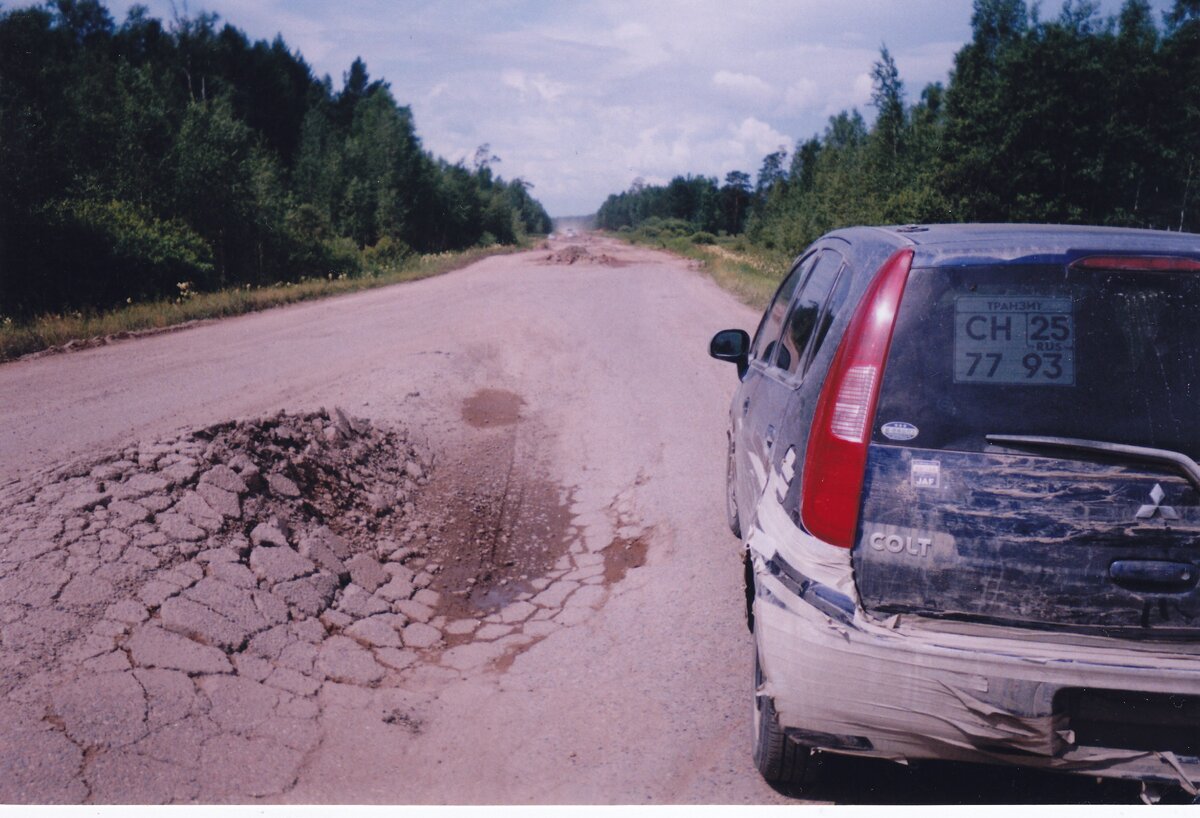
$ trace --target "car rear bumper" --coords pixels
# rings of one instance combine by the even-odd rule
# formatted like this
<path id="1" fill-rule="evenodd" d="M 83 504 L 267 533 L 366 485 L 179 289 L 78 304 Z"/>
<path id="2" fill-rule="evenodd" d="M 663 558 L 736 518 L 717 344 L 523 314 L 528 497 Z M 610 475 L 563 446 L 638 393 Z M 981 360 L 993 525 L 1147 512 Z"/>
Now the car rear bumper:
<path id="1" fill-rule="evenodd" d="M 758 694 L 772 696 L 782 727 L 800 742 L 838 752 L 902 760 L 931 758 L 1013 764 L 1101 776 L 1179 784 L 1192 792 L 1200 780 L 1199 729 L 1187 729 L 1200 707 L 1200 653 L 1195 645 L 1134 644 L 1093 637 L 1075 637 L 996 626 L 869 619 L 859 610 L 851 616 L 834 616 L 773 574 L 755 558 L 755 632 L 765 681 Z M 1170 710 L 1177 703 L 1181 708 L 1182 726 Z M 1129 731 L 1121 724 L 1149 720 Z M 1125 710 L 1108 715 L 1110 705 Z"/>

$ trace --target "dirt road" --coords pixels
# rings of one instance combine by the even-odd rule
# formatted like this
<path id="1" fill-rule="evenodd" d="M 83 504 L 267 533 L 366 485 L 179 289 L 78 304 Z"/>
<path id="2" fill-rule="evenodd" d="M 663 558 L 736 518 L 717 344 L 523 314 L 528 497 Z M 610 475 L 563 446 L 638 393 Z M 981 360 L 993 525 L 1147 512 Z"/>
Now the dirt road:
<path id="1" fill-rule="evenodd" d="M 737 546 L 722 528 L 720 457 L 731 374 L 705 357 L 707 338 L 724 324 L 750 325 L 755 317 L 704 278 L 660 254 L 592 245 L 596 259 L 547 261 L 548 251 L 493 258 L 449 276 L 220 322 L 174 334 L 0 367 L 0 482 L 34 525 L 23 532 L 12 522 L 0 569 L 16 581 L 18 542 L 37 540 L 35 493 L 60 482 L 47 473 L 65 462 L 135 457 L 157 448 L 204 462 L 197 450 L 160 441 L 232 419 L 342 407 L 349 416 L 404 428 L 430 467 L 431 482 L 416 489 L 408 516 L 430 522 L 427 551 L 447 554 L 430 583 L 442 639 L 405 667 L 356 678 L 309 649 L 307 686 L 280 693 L 249 670 L 222 675 L 250 682 L 225 696 L 204 671 L 128 649 L 128 643 L 170 611 L 168 602 L 138 596 L 143 575 L 119 574 L 99 596 L 76 592 L 56 605 L 71 615 L 67 624 L 32 615 L 12 583 L 0 591 L 6 652 L 12 658 L 31 643 L 63 645 L 37 654 L 46 671 L 18 678 L 8 662 L 6 714 L 25 731 L 0 754 L 12 775 L 0 800 L 245 800 L 253 796 L 289 801 L 512 802 L 782 801 L 753 774 L 746 754 L 749 649 L 739 611 Z M 177 736 L 183 758 L 163 757 L 149 667 L 171 686 L 190 678 L 198 700 L 169 723 L 192 725 Z M 57 549 L 37 556 L 43 575 L 27 567 L 19 585 L 45 580 L 50 600 L 97 559 L 69 553 L 49 564 Z M 480 554 L 455 562 L 453 548 L 473 549 L 486 527 L 514 550 L 489 576 Z M 97 630 L 125 653 L 102 663 L 68 648 Z M 85 692 L 95 684 L 117 699 L 133 690 L 127 713 L 89 712 Z M 255 707 L 288 711 L 298 736 L 265 732 Z M 110 607 L 124 594 L 141 602 L 122 625 Z M 79 502 L 75 516 L 106 511 L 112 501 Z M 537 544 L 524 555 L 510 541 L 524 536 Z M 82 532 L 111 530 L 115 514 Z M 191 632 L 196 644 L 219 643 L 211 634 Z M 238 758 L 236 776 L 221 755 Z"/>
<path id="2" fill-rule="evenodd" d="M 678 259 L 627 247 L 588 241 L 586 254 L 565 247 L 493 258 L 444 277 L 246 316 L 165 335 L 0 368 L 0 802 L 312 802 L 541 803 L 785 802 L 755 773 L 749 757 L 751 648 L 741 612 L 740 550 L 723 525 L 722 451 L 733 371 L 706 358 L 707 339 L 726 325 L 753 328 L 756 316 Z M 865 787 L 857 765 L 825 797 L 849 800 L 970 800 L 987 781 L 984 800 L 1007 800 L 1008 779 L 971 778 L 947 792 L 943 778 L 872 771 L 885 788 Z"/>

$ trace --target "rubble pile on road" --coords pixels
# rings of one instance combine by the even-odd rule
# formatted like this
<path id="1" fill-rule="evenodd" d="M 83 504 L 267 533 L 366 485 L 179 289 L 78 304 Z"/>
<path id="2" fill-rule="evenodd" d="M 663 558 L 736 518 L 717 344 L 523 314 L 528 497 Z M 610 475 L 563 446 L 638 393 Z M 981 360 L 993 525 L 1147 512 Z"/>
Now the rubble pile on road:
<path id="1" fill-rule="evenodd" d="M 130 785 L 149 802 L 211 797 L 230 790 L 230 780 L 207 784 L 194 776 L 196 768 L 219 769 L 249 784 L 241 791 L 265 794 L 289 787 L 305 753 L 318 742 L 316 694 L 326 682 L 372 686 L 416 661 L 419 651 L 440 645 L 444 620 L 433 615 L 439 596 L 427 587 L 439 566 L 425 563 L 423 525 L 413 518 L 412 498 L 432 464 L 400 431 L 383 429 L 335 410 L 233 423 L 133 446 L 103 460 L 0 488 L 0 770 L 0 802 L 106 799 L 106 792 L 130 800 Z"/>
<path id="2" fill-rule="evenodd" d="M 286 793 L 322 740 L 322 724 L 344 708 L 376 710 L 387 729 L 412 732 L 410 689 L 491 667 L 503 669 L 523 650 L 557 630 L 587 621 L 625 572 L 616 534 L 594 519 L 595 535 L 582 541 L 556 486 L 516 478 L 499 445 L 489 461 L 477 441 L 471 455 L 438 466 L 402 432 L 333 410 L 232 422 L 137 445 L 0 486 L 0 803 L 241 801 Z"/>
<path id="3" fill-rule="evenodd" d="M 544 262 L 551 264 L 573 265 L 577 263 L 583 263 L 615 267 L 623 266 L 627 263 L 607 253 L 594 254 L 586 247 L 579 245 L 570 245 L 545 257 Z"/>
<path id="4" fill-rule="evenodd" d="M 570 245 L 547 256 L 544 261 L 556 264 L 566 264 L 570 265 L 582 260 L 589 260 L 591 255 L 587 248 L 579 245 Z"/>

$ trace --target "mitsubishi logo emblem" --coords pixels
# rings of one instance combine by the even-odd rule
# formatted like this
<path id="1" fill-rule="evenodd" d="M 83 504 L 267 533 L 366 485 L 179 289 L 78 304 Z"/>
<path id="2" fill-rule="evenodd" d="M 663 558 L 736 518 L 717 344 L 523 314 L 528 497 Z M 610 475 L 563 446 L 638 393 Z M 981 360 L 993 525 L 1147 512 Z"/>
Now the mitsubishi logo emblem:
<path id="1" fill-rule="evenodd" d="M 1151 519 L 1157 514 L 1161 514 L 1163 519 L 1174 520 L 1179 519 L 1179 515 L 1173 507 L 1161 505 L 1166 493 L 1157 482 L 1149 494 L 1153 504 L 1141 505 L 1135 516 L 1136 519 Z"/>

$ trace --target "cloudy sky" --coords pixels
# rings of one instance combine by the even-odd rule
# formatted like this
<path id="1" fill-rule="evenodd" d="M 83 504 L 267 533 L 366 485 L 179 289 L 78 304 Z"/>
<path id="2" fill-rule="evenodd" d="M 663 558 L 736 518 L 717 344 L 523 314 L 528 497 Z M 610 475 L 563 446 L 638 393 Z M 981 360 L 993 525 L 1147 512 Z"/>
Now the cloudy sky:
<path id="1" fill-rule="evenodd" d="M 330 74 L 337 88 L 355 55 L 363 57 L 373 78 L 388 80 L 397 101 L 411 106 L 425 147 L 452 161 L 469 159 L 484 142 L 502 159 L 496 170 L 507 178 L 520 177 L 535 184 L 534 193 L 555 216 L 593 213 L 608 194 L 627 189 L 634 177 L 660 183 L 681 172 L 723 177 L 730 169 L 755 173 L 764 155 L 823 130 L 829 115 L 857 105 L 869 119 L 870 71 L 882 44 L 889 46 L 911 98 L 929 81 L 945 81 L 955 52 L 970 36 L 971 0 L 588 0 L 582 3 L 521 0 L 365 0 L 334 4 L 323 0 L 189 0 L 187 12 L 213 11 L 254 38 L 272 38 L 277 32 L 312 65 L 317 75 Z M 155 16 L 172 19 L 171 0 L 142 0 Z M 112 0 L 107 4 L 119 23 L 132 1 Z M 1121 0 L 1100 0 L 1102 13 L 1116 13 Z M 1046 0 L 1043 18 L 1057 15 L 1059 0 Z M 1157 10 L 1168 8 L 1170 0 L 1151 0 Z"/>

